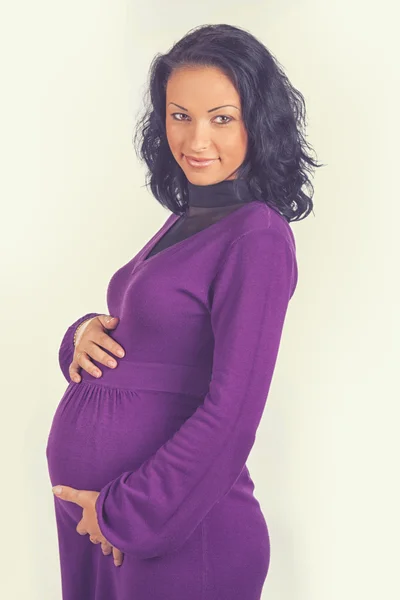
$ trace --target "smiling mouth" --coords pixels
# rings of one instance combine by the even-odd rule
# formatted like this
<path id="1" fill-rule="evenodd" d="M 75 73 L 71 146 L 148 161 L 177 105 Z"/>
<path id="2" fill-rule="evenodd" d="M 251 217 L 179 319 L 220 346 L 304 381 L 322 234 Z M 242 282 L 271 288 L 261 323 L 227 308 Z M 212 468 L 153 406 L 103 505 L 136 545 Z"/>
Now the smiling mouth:
<path id="1" fill-rule="evenodd" d="M 184 154 L 187 163 L 192 167 L 197 168 L 204 168 L 212 164 L 218 160 L 220 159 L 203 160 L 199 161 L 189 158 L 185 155 Z"/>

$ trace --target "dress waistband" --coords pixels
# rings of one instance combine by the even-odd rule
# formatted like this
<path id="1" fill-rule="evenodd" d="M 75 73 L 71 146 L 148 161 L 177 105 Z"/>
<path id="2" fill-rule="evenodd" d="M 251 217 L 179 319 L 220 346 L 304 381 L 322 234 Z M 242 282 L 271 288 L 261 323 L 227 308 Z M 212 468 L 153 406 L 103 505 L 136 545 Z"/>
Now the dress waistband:
<path id="1" fill-rule="evenodd" d="M 93 364 L 97 366 L 102 372 L 102 376 L 97 378 L 81 368 L 80 374 L 83 381 L 114 388 L 121 388 L 133 390 L 140 389 L 192 394 L 198 396 L 205 396 L 208 392 L 211 374 L 209 369 L 202 367 L 154 362 L 129 361 L 124 358 L 119 360 L 116 368 L 112 369 L 92 359 Z"/>

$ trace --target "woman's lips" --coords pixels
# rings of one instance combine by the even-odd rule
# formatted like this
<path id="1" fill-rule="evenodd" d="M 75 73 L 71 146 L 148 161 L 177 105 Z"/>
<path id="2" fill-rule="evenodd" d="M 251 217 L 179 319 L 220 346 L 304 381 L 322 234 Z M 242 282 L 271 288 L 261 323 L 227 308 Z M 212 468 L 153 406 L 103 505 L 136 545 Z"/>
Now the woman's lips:
<path id="1" fill-rule="evenodd" d="M 198 168 L 203 168 L 208 166 L 217 161 L 219 159 L 214 159 L 207 161 L 196 161 L 192 159 L 188 158 L 185 154 L 185 158 L 188 164 L 193 167 Z"/>

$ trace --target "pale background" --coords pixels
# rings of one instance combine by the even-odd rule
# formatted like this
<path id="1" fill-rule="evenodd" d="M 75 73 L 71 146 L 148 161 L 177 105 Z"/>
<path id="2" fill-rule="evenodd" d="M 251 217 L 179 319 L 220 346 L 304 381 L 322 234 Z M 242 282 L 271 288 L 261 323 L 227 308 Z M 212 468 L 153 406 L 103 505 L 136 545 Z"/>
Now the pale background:
<path id="1" fill-rule="evenodd" d="M 1 90 L 1 356 L 2 389 L 1 448 L 1 559 L 0 598 L 10 600 L 61 600 L 58 550 L 51 487 L 44 453 L 52 417 L 67 385 L 58 366 L 58 346 L 68 325 L 87 311 L 107 312 L 105 290 L 112 273 L 136 254 L 170 214 L 144 189 L 144 168 L 137 161 L 130 138 L 139 108 L 150 62 L 156 52 L 164 52 L 195 25 L 224 22 L 245 27 L 262 40 L 283 65 L 291 81 L 305 96 L 308 113 L 308 138 L 321 162 L 328 164 L 315 173 L 314 215 L 292 226 L 297 242 L 299 282 L 288 312 L 278 361 L 266 409 L 248 465 L 270 530 L 272 549 L 270 568 L 262 600 L 350 600 L 400 597 L 399 564 L 399 419 L 399 272 L 398 225 L 399 55 L 397 2 L 354 0 L 241 1 L 163 2 L 26 0 L 1 4 L 0 24 Z"/>

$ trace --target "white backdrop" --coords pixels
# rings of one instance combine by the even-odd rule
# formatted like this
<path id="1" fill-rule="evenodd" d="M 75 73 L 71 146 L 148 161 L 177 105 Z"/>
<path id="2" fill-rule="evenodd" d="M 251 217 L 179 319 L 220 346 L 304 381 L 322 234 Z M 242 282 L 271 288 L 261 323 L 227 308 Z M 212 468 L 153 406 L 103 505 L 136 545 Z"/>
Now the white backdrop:
<path id="1" fill-rule="evenodd" d="M 45 448 L 52 417 L 67 384 L 58 368 L 58 347 L 66 327 L 86 311 L 107 312 L 105 290 L 111 274 L 137 252 L 169 215 L 144 188 L 144 169 L 137 161 L 131 141 L 134 120 L 142 99 L 150 61 L 157 52 L 163 52 L 195 25 L 223 22 L 248 28 L 278 57 L 292 83 L 305 95 L 308 114 L 308 138 L 324 167 L 315 171 L 314 215 L 291 226 L 296 236 L 299 282 L 289 308 L 276 369 L 265 412 L 248 464 L 271 535 L 271 562 L 262 600 L 371 600 L 400 597 L 398 573 L 399 507 L 399 385 L 397 381 L 399 353 L 399 260 L 398 225 L 399 53 L 395 0 L 376 3 L 363 0 L 223 1 L 181 2 L 109 0 L 24 1 L 3 3 L 0 10 L 1 110 L 1 356 L 2 395 L 1 442 L 1 559 L 0 598 L 15 600 L 62 600 L 52 491 L 47 471 Z"/>

